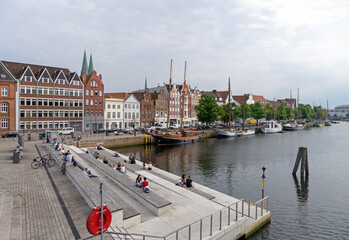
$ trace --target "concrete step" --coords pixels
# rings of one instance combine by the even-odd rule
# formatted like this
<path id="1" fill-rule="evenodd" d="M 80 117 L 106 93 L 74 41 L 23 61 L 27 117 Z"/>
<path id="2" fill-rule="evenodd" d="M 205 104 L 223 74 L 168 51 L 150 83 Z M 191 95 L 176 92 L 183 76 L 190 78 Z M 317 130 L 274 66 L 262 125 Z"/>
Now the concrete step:
<path id="1" fill-rule="evenodd" d="M 7 192 L 2 194 L 4 197 L 4 199 L 2 203 L 0 219 L 0 233 L 1 239 L 8 240 L 6 239 L 10 239 L 11 225 L 12 216 L 13 204 L 13 195 Z"/>
<path id="2" fill-rule="evenodd" d="M 17 195 L 13 198 L 13 202 L 12 217 L 11 221 L 10 238 L 8 239 L 13 240 L 17 240 L 22 239 L 22 201 L 23 201 L 21 197 Z"/>

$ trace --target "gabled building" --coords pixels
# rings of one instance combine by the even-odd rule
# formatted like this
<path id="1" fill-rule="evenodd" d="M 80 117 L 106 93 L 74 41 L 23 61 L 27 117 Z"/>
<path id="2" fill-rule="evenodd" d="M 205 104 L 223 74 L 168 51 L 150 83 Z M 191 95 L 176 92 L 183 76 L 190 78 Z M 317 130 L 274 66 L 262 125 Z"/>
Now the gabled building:
<path id="1" fill-rule="evenodd" d="M 85 131 L 95 131 L 99 129 L 103 129 L 104 125 L 104 86 L 101 75 L 97 75 L 97 73 L 94 69 L 92 57 L 92 53 L 90 56 L 90 60 L 88 66 L 87 63 L 86 50 L 84 53 L 82 68 L 80 77 L 83 83 L 84 87 L 85 96 L 84 103 L 84 119 Z"/>
<path id="2" fill-rule="evenodd" d="M 77 73 L 73 72 L 66 68 L 47 66 L 14 62 L 4 61 L 0 61 L 2 67 L 17 83 L 16 110 L 16 130 L 21 130 L 24 132 L 30 132 L 32 131 L 41 132 L 48 129 L 59 129 L 70 126 L 76 128 L 77 131 L 81 131 L 83 127 L 83 85 Z"/>
<path id="3" fill-rule="evenodd" d="M 228 104 L 229 100 L 229 91 L 218 91 L 214 89 L 215 90 L 209 91 L 202 91 L 201 93 L 202 95 L 205 94 L 211 95 L 216 101 L 218 105 Z M 232 104 L 233 102 L 238 105 L 240 104 L 234 100 L 232 95 L 231 93 L 230 100 Z"/>
<path id="4" fill-rule="evenodd" d="M 258 95 L 254 95 L 250 93 L 251 94 L 238 95 L 234 95 L 232 96 L 234 101 L 240 105 L 243 103 L 252 104 L 256 103 L 257 102 L 261 103 L 264 107 L 268 104 L 268 100 L 266 99 L 262 96 Z"/>
<path id="5" fill-rule="evenodd" d="M 154 126 L 155 107 L 154 102 L 152 98 L 152 94 L 150 93 L 148 88 L 143 92 L 133 92 L 133 95 L 137 98 L 140 103 L 140 126 L 143 127 L 147 127 Z"/>
<path id="6" fill-rule="evenodd" d="M 166 127 L 167 121 L 167 113 L 168 103 L 166 95 L 163 89 L 160 89 L 159 92 L 156 92 L 152 93 L 152 98 L 154 102 L 155 112 L 155 117 L 154 121 L 156 126 L 160 126 L 164 128 Z"/>
<path id="7" fill-rule="evenodd" d="M 127 128 L 136 128 L 141 126 L 140 112 L 141 106 L 140 102 L 136 97 L 134 94 L 130 93 L 124 101 L 124 127 Z"/>
<path id="8" fill-rule="evenodd" d="M 17 124 L 16 115 L 16 103 L 17 87 L 17 83 L 16 79 L 12 77 L 10 73 L 6 71 L 1 62 L 0 63 L 0 105 L 1 109 L 0 114 L 0 135 L 5 133 L 9 131 L 16 131 L 16 122 Z"/>
<path id="9" fill-rule="evenodd" d="M 105 103 L 104 118 L 105 122 L 104 127 L 106 129 L 123 129 L 124 127 L 124 103 L 125 99 L 130 95 L 127 93 L 105 93 L 104 96 Z"/>

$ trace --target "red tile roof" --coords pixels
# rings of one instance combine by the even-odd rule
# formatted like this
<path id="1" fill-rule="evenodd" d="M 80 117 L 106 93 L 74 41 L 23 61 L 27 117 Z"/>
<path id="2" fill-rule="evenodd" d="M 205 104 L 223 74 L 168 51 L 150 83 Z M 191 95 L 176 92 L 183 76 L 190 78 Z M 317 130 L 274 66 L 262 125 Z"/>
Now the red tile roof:
<path id="1" fill-rule="evenodd" d="M 104 96 L 106 98 L 110 98 L 123 99 L 127 99 L 125 98 L 129 97 L 130 94 L 125 92 L 118 92 L 116 93 L 105 93 Z"/>

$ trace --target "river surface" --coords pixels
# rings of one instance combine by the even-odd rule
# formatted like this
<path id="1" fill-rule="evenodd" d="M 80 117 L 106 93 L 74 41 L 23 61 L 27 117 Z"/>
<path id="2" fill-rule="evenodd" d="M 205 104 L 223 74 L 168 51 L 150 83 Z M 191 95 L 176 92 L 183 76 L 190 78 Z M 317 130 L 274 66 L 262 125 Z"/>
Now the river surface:
<path id="1" fill-rule="evenodd" d="M 266 135 L 260 134 L 238 138 L 222 139 L 204 139 L 197 143 L 187 145 L 170 147 L 142 146 L 117 149 L 122 153 L 127 155 L 132 154 L 143 161 L 152 161 L 155 166 L 179 176 L 183 173 L 190 176 L 194 181 L 237 198 L 243 198 L 254 202 L 261 199 L 262 171 L 262 166 L 266 166 L 265 196 L 270 196 L 269 203 L 269 208 L 271 212 L 271 223 L 256 234 L 250 239 L 349 239 L 349 123 L 342 122 L 331 127 L 313 128 L 295 132 L 290 132 Z M 299 147 L 308 147 L 310 175 L 308 179 L 301 180 L 299 171 L 295 180 L 292 175 L 293 168 Z"/>

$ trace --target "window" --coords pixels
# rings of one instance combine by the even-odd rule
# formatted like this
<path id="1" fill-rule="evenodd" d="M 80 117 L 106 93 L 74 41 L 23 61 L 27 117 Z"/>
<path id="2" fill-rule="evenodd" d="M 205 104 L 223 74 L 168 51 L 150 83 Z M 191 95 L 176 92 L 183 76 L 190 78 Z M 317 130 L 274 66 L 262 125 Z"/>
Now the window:
<path id="1" fill-rule="evenodd" d="M 1 119 L 1 128 L 8 128 L 8 119 Z"/>
<path id="2" fill-rule="evenodd" d="M 95 116 L 98 116 L 98 110 L 95 110 Z"/>
<path id="3" fill-rule="evenodd" d="M 1 106 L 1 113 L 7 113 L 8 111 L 8 103 L 2 103 Z"/>
<path id="4" fill-rule="evenodd" d="M 6 88 L 2 88 L 1 91 L 1 95 L 4 96 L 8 96 L 8 89 Z"/>
<path id="5" fill-rule="evenodd" d="M 90 95 L 93 96 L 93 90 L 90 90 Z"/>
<path id="6" fill-rule="evenodd" d="M 91 98 L 90 102 L 90 105 L 93 106 L 93 100 Z"/>
<path id="7" fill-rule="evenodd" d="M 132 108 L 134 109 L 135 108 L 135 104 L 132 104 Z"/>
<path id="8" fill-rule="evenodd" d="M 137 111 L 136 116 L 137 120 L 139 117 L 139 113 Z"/>
<path id="9" fill-rule="evenodd" d="M 117 105 L 117 109 L 120 109 L 120 105 Z"/>
<path id="10" fill-rule="evenodd" d="M 86 116 L 89 116 L 89 110 L 86 110 Z"/>
<path id="11" fill-rule="evenodd" d="M 98 96 L 98 91 L 95 91 L 95 96 Z"/>
<path id="12" fill-rule="evenodd" d="M 99 96 L 102 97 L 102 91 L 99 91 Z"/>
<path id="13" fill-rule="evenodd" d="M 110 103 L 109 105 L 108 103 L 107 108 L 110 109 L 111 107 Z"/>
<path id="14" fill-rule="evenodd" d="M 125 104 L 125 109 L 127 109 L 127 104 Z"/>
<path id="15" fill-rule="evenodd" d="M 86 96 L 89 96 L 89 90 L 86 90 Z"/>
<path id="16" fill-rule="evenodd" d="M 95 106 L 98 106 L 98 100 L 95 100 Z"/>
<path id="17" fill-rule="evenodd" d="M 116 113 L 114 111 L 112 114 L 113 119 L 114 118 L 116 117 Z"/>
<path id="18" fill-rule="evenodd" d="M 120 112 L 117 112 L 117 118 L 120 118 Z"/>
<path id="19" fill-rule="evenodd" d="M 102 110 L 99 110 L 99 116 L 102 116 Z"/>
<path id="20" fill-rule="evenodd" d="M 103 102 L 102 104 L 102 100 L 99 101 L 99 106 L 102 106 Z"/>
<path id="21" fill-rule="evenodd" d="M 131 119 L 131 113 L 129 111 L 128 115 L 128 118 Z"/>
<path id="22" fill-rule="evenodd" d="M 89 103 L 89 100 L 87 98 L 86 100 L 86 104 L 88 107 Z"/>
<path id="23" fill-rule="evenodd" d="M 112 106 L 114 110 L 116 107 L 115 105 Z"/>
<path id="24" fill-rule="evenodd" d="M 110 118 L 111 117 L 111 113 L 109 112 L 107 112 L 107 118 Z"/>
<path id="25" fill-rule="evenodd" d="M 127 114 L 126 112 L 124 118 L 127 119 Z"/>

